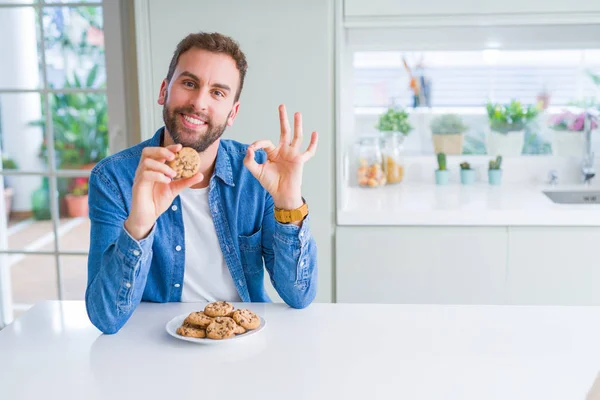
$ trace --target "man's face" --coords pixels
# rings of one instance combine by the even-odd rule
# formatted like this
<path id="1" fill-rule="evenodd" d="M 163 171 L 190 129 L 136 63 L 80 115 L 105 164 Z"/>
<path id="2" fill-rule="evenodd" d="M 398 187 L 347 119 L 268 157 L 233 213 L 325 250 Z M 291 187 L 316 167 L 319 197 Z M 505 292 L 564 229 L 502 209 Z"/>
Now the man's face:
<path id="1" fill-rule="evenodd" d="M 227 54 L 215 53 L 193 48 L 182 54 L 170 82 L 163 81 L 160 92 L 158 103 L 163 106 L 163 117 L 166 129 L 175 143 L 194 148 L 197 152 L 202 152 L 220 138 L 227 126 L 231 126 L 237 114 L 239 107 L 239 102 L 233 102 L 239 86 L 239 72 L 233 59 Z"/>

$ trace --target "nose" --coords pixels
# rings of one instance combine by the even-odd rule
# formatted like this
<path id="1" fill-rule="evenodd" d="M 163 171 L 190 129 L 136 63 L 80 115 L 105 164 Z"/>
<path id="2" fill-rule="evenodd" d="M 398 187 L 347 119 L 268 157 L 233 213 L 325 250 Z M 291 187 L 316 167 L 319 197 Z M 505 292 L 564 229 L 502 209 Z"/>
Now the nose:
<path id="1" fill-rule="evenodd" d="M 207 91 L 209 90 L 199 89 L 192 98 L 191 100 L 191 104 L 196 111 L 200 111 L 205 112 L 208 108 L 209 101 L 210 97 L 210 93 Z"/>

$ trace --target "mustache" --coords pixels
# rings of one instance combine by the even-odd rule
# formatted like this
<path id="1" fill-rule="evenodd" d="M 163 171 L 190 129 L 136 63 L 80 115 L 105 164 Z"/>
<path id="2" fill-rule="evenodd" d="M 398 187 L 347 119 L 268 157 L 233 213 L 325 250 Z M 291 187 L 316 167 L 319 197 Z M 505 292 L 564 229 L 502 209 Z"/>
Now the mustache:
<path id="1" fill-rule="evenodd" d="M 210 124 L 211 121 L 210 118 L 207 113 L 202 113 L 194 111 L 194 109 L 190 107 L 179 107 L 174 110 L 174 113 L 178 113 L 196 116 Z"/>

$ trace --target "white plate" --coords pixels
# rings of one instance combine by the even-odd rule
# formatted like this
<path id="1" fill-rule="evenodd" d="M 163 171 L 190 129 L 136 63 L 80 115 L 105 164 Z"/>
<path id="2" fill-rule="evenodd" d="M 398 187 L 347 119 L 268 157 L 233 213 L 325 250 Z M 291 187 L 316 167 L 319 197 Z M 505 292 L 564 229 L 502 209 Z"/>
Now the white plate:
<path id="1" fill-rule="evenodd" d="M 185 319 L 189 314 L 182 314 L 170 320 L 166 325 L 166 331 L 172 336 L 178 339 L 182 340 L 196 343 L 209 344 L 218 344 L 226 342 L 237 341 L 241 340 L 245 338 L 256 334 L 263 330 L 266 324 L 266 320 L 262 317 L 259 316 L 260 320 L 260 325 L 257 329 L 248 331 L 243 334 L 239 334 L 227 339 L 218 340 L 206 338 L 194 338 L 190 337 L 182 336 L 176 333 L 177 328 L 180 327 Z"/>

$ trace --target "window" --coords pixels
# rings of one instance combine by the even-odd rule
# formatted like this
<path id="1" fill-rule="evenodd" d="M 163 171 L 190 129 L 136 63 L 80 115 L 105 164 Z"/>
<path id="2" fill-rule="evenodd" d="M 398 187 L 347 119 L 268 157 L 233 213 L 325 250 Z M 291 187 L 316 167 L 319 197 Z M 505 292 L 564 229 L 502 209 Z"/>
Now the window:
<path id="1" fill-rule="evenodd" d="M 403 63 L 404 57 L 413 74 L 418 73 L 421 64 L 423 74 L 431 81 L 431 98 L 430 103 L 432 107 L 480 107 L 489 99 L 506 104 L 515 98 L 529 104 L 535 104 L 540 94 L 547 92 L 551 95 L 551 107 L 566 106 L 579 99 L 598 97 L 599 87 L 592 78 L 593 74 L 600 75 L 600 49 L 576 50 L 557 50 L 505 51 L 497 49 L 479 51 L 453 51 L 397 52 L 357 52 L 354 56 L 355 82 L 355 107 L 386 107 L 392 98 L 396 99 L 398 104 L 408 107 L 414 105 L 409 85 L 410 77 Z"/>
<path id="2" fill-rule="evenodd" d="M 86 257 L 89 247 L 89 220 L 87 216 L 87 186 L 89 170 L 109 153 L 108 99 L 116 100 L 107 90 L 107 66 L 105 54 L 105 37 L 104 12 L 110 6 L 98 1 L 68 2 L 49 1 L 0 4 L 0 33 L 5 39 L 1 43 L 3 58 L 0 68 L 0 142 L 2 161 L 0 172 L 0 212 L 0 326 L 10 322 L 15 314 L 44 299 L 83 299 L 86 283 Z M 112 13 L 120 8 L 111 6 Z"/>
<path id="3" fill-rule="evenodd" d="M 522 147 L 513 149 L 509 155 L 580 155 L 581 135 L 573 135 L 566 141 L 567 135 L 558 135 L 554 118 L 575 118 L 582 110 L 574 107 L 600 107 L 600 25 L 587 23 L 541 23 L 548 16 L 532 14 L 510 24 L 499 22 L 497 26 L 488 22 L 479 25 L 470 20 L 465 22 L 459 15 L 442 17 L 432 15 L 421 18 L 407 16 L 398 24 L 386 19 L 366 19 L 347 21 L 340 38 L 340 73 L 341 144 L 345 148 L 360 137 L 379 133 L 375 126 L 380 115 L 392 105 L 408 112 L 412 129 L 404 141 L 405 155 L 430 155 L 436 151 L 431 125 L 433 119 L 444 114 L 457 114 L 467 127 L 460 154 L 491 154 L 495 149 L 488 149 L 496 131 L 491 129 L 486 107 L 488 100 L 501 106 L 518 99 L 523 105 L 535 106 L 541 101 L 544 106 L 521 132 Z M 410 77 L 404 61 L 416 79 L 423 75 L 430 84 L 428 96 L 420 96 L 417 108 L 410 86 Z M 600 142 L 594 135 L 594 149 L 600 153 Z M 562 115 L 566 111 L 576 114 Z"/>
<path id="4" fill-rule="evenodd" d="M 487 49 L 472 51 L 355 52 L 353 56 L 354 84 L 354 110 L 358 135 L 374 134 L 378 116 L 391 106 L 408 109 L 413 130 L 406 139 L 406 150 L 408 154 L 426 154 L 434 152 L 434 142 L 427 139 L 433 134 L 430 128 L 431 121 L 440 114 L 451 113 L 459 115 L 467 127 L 462 154 L 487 154 L 486 137 L 486 128 L 489 124 L 485 106 L 488 101 L 501 104 L 508 104 L 515 99 L 526 105 L 535 105 L 543 101 L 546 107 L 525 129 L 523 147 L 519 154 L 553 154 L 553 141 L 552 116 L 563 112 L 565 108 L 576 106 L 600 106 L 600 49 L 514 50 Z M 424 78 L 427 96 L 416 97 L 410 87 L 411 76 Z"/>

